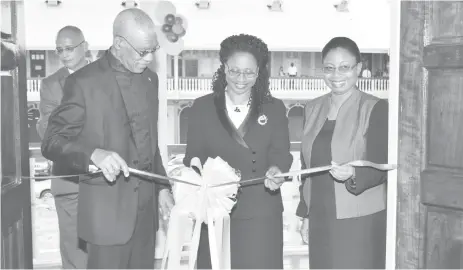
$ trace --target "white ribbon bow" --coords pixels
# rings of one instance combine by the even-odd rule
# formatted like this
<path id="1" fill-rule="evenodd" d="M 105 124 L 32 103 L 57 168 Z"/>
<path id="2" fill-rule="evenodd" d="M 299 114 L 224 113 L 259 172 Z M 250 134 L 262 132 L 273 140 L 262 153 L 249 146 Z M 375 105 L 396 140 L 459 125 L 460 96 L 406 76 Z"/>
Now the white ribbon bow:
<path id="1" fill-rule="evenodd" d="M 173 188 L 173 193 L 176 203 L 172 210 L 168 228 L 166 248 L 164 254 L 162 264 L 162 269 L 180 269 L 181 263 L 181 255 L 185 241 L 184 240 L 185 232 L 192 232 L 192 236 L 189 251 L 189 269 L 194 269 L 196 262 L 202 223 L 208 224 L 209 245 L 211 257 L 212 269 L 230 269 L 230 219 L 229 214 L 234 206 L 240 178 L 235 171 L 235 170 L 219 157 L 213 159 L 209 158 L 202 168 L 199 158 L 193 158 L 190 163 L 190 168 L 181 168 L 180 175 L 175 177 L 193 184 L 194 185 L 182 184 L 175 184 Z M 225 182 L 236 182 L 238 185 L 213 186 Z M 202 175 L 200 177 L 192 168 L 197 167 Z"/>

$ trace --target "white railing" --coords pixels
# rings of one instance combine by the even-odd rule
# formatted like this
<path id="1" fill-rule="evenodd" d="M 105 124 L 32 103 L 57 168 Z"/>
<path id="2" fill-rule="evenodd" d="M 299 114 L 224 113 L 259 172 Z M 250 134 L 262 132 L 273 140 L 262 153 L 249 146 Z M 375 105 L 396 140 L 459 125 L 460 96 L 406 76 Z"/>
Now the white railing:
<path id="1" fill-rule="evenodd" d="M 275 97 L 282 99 L 311 99 L 320 96 L 329 92 L 329 90 L 325 84 L 323 79 L 319 78 L 270 78 L 270 90 Z M 176 82 L 174 78 L 167 78 L 168 99 L 193 99 L 211 92 L 211 88 L 212 78 L 192 78 L 180 77 Z M 360 78 L 357 85 L 361 90 L 382 98 L 388 98 L 389 80 L 385 78 L 376 78 L 368 79 Z M 28 101 L 40 101 L 40 92 L 39 94 L 41 79 L 27 79 Z"/>
<path id="2" fill-rule="evenodd" d="M 28 79 L 27 82 L 27 100 L 30 101 L 39 101 L 40 99 L 40 93 L 41 79 Z"/>
<path id="3" fill-rule="evenodd" d="M 325 84 L 323 79 L 319 78 L 270 78 L 270 89 L 273 95 L 278 98 L 289 99 L 311 99 L 329 92 L 329 90 Z M 171 99 L 193 99 L 206 94 L 210 93 L 211 89 L 212 78 L 178 78 L 176 83 L 175 78 L 168 78 L 167 81 L 168 97 Z M 361 90 L 382 98 L 388 98 L 389 80 L 385 78 L 362 79 L 364 78 L 358 80 L 357 86 Z"/>

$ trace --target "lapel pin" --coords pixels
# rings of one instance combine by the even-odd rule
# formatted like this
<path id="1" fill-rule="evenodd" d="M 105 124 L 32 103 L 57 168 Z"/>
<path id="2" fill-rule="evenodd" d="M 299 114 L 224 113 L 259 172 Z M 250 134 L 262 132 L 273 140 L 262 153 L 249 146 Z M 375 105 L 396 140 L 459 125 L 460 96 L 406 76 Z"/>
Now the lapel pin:
<path id="1" fill-rule="evenodd" d="M 259 124 L 263 126 L 264 125 L 267 123 L 268 119 L 266 115 L 264 114 L 260 116 L 257 121 L 258 121 Z"/>
<path id="2" fill-rule="evenodd" d="M 151 78 L 149 77 L 148 78 L 148 79 L 151 83 Z"/>

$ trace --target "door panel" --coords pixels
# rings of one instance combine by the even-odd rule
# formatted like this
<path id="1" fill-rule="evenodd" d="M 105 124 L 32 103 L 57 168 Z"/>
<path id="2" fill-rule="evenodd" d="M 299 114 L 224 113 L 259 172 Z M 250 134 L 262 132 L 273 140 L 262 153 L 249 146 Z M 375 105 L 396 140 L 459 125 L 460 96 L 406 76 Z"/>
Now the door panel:
<path id="1" fill-rule="evenodd" d="M 407 90 L 400 92 L 401 98 L 407 96 L 400 108 L 408 107 L 406 112 L 401 112 L 401 119 L 414 116 L 414 126 L 407 126 L 405 120 L 400 123 L 399 139 L 418 138 L 408 148 L 400 149 L 402 166 L 421 173 L 410 180 L 418 184 L 420 191 L 413 190 L 410 198 L 403 196 L 399 198 L 402 210 L 399 207 L 399 225 L 406 224 L 400 221 L 412 217 L 412 211 L 419 212 L 419 219 L 408 225 L 414 226 L 418 234 L 413 237 L 399 234 L 398 243 L 405 240 L 415 241 L 407 251 L 414 255 L 398 253 L 398 257 L 414 258 L 413 268 L 463 269 L 462 257 L 463 253 L 463 91 L 463 1 L 415 1 L 402 3 L 401 35 L 405 38 L 401 45 L 401 85 Z M 413 148 L 418 155 L 412 159 L 410 155 Z M 398 187 L 404 191 L 406 186 L 403 184 Z M 413 32 L 419 33 L 416 37 L 411 37 Z M 408 54 L 413 54 L 415 58 L 407 58 Z M 404 219 L 403 213 L 410 215 Z M 399 264 L 397 268 L 407 268 Z M 412 204 L 404 206 L 410 200 Z M 416 202 L 422 204 L 417 207 Z M 403 263 L 405 259 L 397 261 Z M 411 90 L 416 90 L 412 95 Z M 415 115 L 409 114 L 414 111 Z"/>
<path id="2" fill-rule="evenodd" d="M 2 72 L 0 101 L 1 125 L 0 131 L 1 141 L 0 147 L 1 157 L 0 167 L 1 177 L 1 269 L 32 269 L 32 246 L 30 180 L 22 178 L 29 175 L 29 161 L 27 120 L 26 62 L 24 48 L 24 18 L 22 1 L 1 1 L 2 15 L 8 15 L 11 19 L 11 25 L 2 25 L 2 31 L 12 35 L 12 41 L 18 50 L 16 61 L 9 67 L 7 72 Z"/>

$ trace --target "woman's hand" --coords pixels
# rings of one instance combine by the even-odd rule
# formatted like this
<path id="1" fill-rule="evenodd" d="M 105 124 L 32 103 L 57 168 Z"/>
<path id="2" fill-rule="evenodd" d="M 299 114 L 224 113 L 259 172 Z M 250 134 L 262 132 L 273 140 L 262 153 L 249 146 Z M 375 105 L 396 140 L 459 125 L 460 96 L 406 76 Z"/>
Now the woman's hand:
<path id="1" fill-rule="evenodd" d="M 273 177 L 276 175 L 281 174 L 281 170 L 276 166 L 273 166 L 269 168 L 266 174 L 267 179 L 265 179 L 264 185 L 266 186 L 265 187 L 273 191 L 279 189 L 281 186 L 285 181 L 284 177 Z"/>
<path id="2" fill-rule="evenodd" d="M 343 182 L 351 178 L 354 176 L 355 170 L 351 165 L 339 165 L 336 163 L 332 161 L 332 169 L 329 171 L 332 176 L 339 181 Z"/>
<path id="3" fill-rule="evenodd" d="M 308 218 L 303 218 L 301 226 L 300 231 L 301 236 L 304 243 L 304 244 L 308 244 L 309 238 L 308 240 L 309 232 L 309 222 Z"/>

